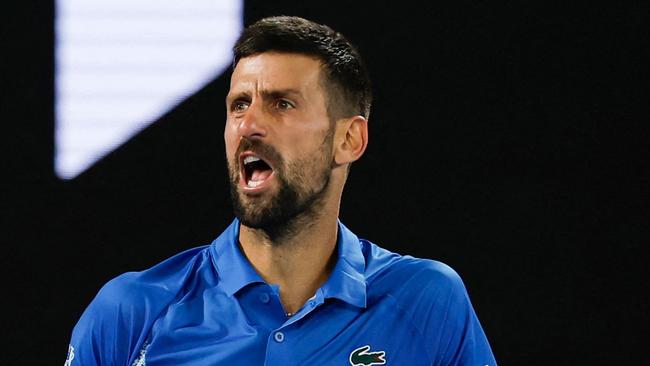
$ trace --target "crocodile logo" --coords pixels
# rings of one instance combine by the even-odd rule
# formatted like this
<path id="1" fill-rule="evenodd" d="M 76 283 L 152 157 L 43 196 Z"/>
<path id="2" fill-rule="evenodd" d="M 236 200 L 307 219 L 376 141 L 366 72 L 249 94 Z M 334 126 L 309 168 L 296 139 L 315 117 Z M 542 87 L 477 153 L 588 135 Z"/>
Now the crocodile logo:
<path id="1" fill-rule="evenodd" d="M 370 349 L 370 345 L 366 345 L 361 347 L 360 347 L 351 352 L 349 359 L 350 364 L 353 366 L 360 366 L 383 365 L 386 363 L 385 356 L 385 351 L 372 352 L 368 352 Z"/>

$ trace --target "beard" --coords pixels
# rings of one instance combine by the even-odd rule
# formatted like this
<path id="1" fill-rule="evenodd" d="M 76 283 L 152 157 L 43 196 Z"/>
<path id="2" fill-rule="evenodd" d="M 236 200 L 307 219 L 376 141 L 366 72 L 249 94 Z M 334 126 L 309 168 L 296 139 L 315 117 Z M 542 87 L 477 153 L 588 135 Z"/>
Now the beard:
<path id="1" fill-rule="evenodd" d="M 296 232 L 312 225 L 322 211 L 329 185 L 332 168 L 330 156 L 333 142 L 333 131 L 329 131 L 322 146 L 310 156 L 300 158 L 287 164 L 280 154 L 272 147 L 257 140 L 242 139 L 236 153 L 234 164 L 229 164 L 230 190 L 234 213 L 241 223 L 250 228 L 259 230 L 273 242 L 277 243 L 294 235 Z M 250 197 L 239 192 L 239 176 L 241 171 L 238 158 L 241 152 L 247 150 L 253 151 L 274 167 L 274 177 L 278 183 L 278 191 L 271 197 L 254 196 Z"/>

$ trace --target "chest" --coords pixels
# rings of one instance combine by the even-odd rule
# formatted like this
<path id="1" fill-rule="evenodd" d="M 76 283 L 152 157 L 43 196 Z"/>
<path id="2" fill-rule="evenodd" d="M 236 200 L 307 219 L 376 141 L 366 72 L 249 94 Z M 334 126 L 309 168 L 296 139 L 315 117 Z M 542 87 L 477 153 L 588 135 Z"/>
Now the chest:
<path id="1" fill-rule="evenodd" d="M 365 366 L 376 365 L 431 365 L 430 359 L 419 329 L 398 309 L 390 298 L 382 299 L 365 308 L 359 308 L 337 300 L 306 303 L 302 310 L 291 318 L 286 318 L 278 299 L 271 293 L 263 291 L 253 291 L 240 298 L 236 298 L 213 294 L 170 306 L 155 322 L 148 341 L 136 361 L 140 359 L 148 366 L 180 365 L 210 365 L 214 366 L 253 365 L 340 365 Z"/>

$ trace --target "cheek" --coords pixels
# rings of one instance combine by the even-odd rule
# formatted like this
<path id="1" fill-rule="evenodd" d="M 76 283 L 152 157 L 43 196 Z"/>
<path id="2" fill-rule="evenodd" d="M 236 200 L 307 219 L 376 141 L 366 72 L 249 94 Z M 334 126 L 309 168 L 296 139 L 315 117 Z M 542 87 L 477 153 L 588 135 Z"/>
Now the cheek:
<path id="1" fill-rule="evenodd" d="M 314 140 L 309 143 L 303 143 L 296 147 L 296 149 L 292 151 L 291 161 L 296 162 L 297 165 L 300 166 L 303 172 L 308 172 L 312 174 L 320 172 L 325 168 L 330 166 L 331 157 L 331 145 L 321 139 L 317 140 Z"/>
<path id="2" fill-rule="evenodd" d="M 231 156 L 235 151 L 237 147 L 237 142 L 238 138 L 235 130 L 232 126 L 232 124 L 227 123 L 224 130 L 224 140 L 227 157 L 230 159 Z"/>

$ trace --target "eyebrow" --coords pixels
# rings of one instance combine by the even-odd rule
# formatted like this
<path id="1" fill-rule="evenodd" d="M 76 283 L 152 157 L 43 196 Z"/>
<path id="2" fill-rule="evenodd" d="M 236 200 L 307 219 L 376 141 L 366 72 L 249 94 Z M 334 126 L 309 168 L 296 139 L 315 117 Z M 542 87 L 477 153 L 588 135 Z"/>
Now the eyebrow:
<path id="1" fill-rule="evenodd" d="M 275 99 L 288 96 L 301 97 L 302 99 L 302 93 L 297 89 L 288 88 L 286 89 L 264 90 L 259 91 L 263 99 Z M 237 93 L 233 94 L 228 94 L 226 98 L 227 102 L 228 101 L 236 100 L 244 98 L 250 98 L 251 93 L 247 91 Z"/>
<path id="2" fill-rule="evenodd" d="M 262 95 L 263 99 L 274 99 L 279 97 L 290 96 L 301 96 L 301 92 L 299 90 L 295 89 L 288 88 L 288 89 L 266 90 L 261 90 L 260 93 Z"/>

